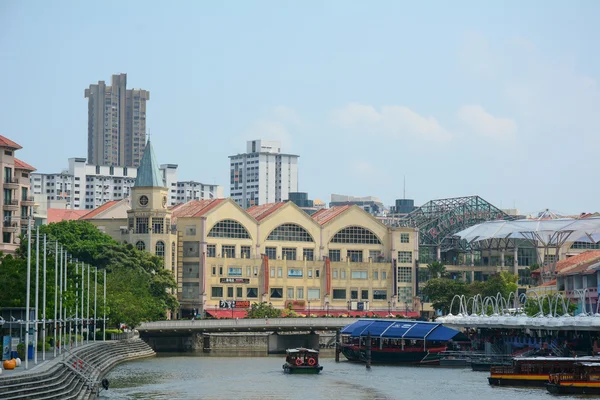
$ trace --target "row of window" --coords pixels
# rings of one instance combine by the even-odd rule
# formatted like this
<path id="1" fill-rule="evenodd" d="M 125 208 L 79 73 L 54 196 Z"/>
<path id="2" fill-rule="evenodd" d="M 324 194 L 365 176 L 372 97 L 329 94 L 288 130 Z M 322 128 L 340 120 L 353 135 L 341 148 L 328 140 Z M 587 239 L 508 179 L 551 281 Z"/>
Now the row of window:
<path id="1" fill-rule="evenodd" d="M 233 266 L 225 267 L 221 265 L 211 265 L 211 276 L 243 277 L 244 267 L 240 266 Z M 321 278 L 321 269 L 317 268 L 306 268 L 297 267 L 287 269 L 286 274 L 287 278 L 304 278 L 306 273 L 307 278 Z M 184 277 L 198 277 L 198 263 L 184 263 Z M 401 282 L 412 282 L 412 269 L 408 267 L 400 267 L 398 281 Z M 369 272 L 366 270 L 352 270 L 349 275 L 351 279 L 369 279 Z M 339 279 L 343 280 L 347 279 L 347 269 L 332 269 L 332 279 Z M 371 280 L 387 280 L 387 271 L 375 270 L 371 271 Z M 259 266 L 245 266 L 245 277 L 257 277 L 259 273 Z M 281 267 L 271 267 L 270 272 L 270 278 L 283 278 L 285 270 Z M 194 275 L 185 276 L 187 273 Z"/>
<path id="2" fill-rule="evenodd" d="M 337 289 L 333 288 L 332 293 L 333 300 L 362 300 L 367 301 L 371 300 L 378 301 L 387 300 L 387 289 L 374 289 L 374 290 L 354 288 L 349 290 L 345 289 Z M 226 287 L 220 286 L 211 286 L 211 298 L 226 298 L 249 299 L 258 298 L 258 287 L 236 287 L 230 286 Z M 305 299 L 305 287 L 278 287 L 276 288 L 270 288 L 270 299 L 283 299 L 285 294 L 285 298 L 289 300 L 301 300 Z M 306 291 L 306 300 L 321 300 L 321 288 L 308 288 Z M 189 291 L 193 291 L 193 287 L 189 286 Z M 184 298 L 187 297 L 184 289 Z"/>

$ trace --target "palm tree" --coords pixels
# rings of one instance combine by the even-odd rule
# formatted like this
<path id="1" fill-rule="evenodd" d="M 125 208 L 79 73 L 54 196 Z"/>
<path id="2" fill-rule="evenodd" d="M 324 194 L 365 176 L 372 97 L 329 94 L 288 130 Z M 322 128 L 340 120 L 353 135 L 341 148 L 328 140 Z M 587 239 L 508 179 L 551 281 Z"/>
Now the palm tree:
<path id="1" fill-rule="evenodd" d="M 430 278 L 441 278 L 445 276 L 446 274 L 446 269 L 442 262 L 436 261 L 434 261 L 427 265 L 427 267 Z"/>

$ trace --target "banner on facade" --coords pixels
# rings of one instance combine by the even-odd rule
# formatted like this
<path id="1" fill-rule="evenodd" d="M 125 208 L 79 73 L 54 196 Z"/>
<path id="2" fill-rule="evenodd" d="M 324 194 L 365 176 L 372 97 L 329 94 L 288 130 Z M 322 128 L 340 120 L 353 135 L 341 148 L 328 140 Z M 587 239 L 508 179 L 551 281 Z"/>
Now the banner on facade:
<path id="1" fill-rule="evenodd" d="M 3 337 L 2 356 L 2 360 L 6 360 L 10 359 L 11 353 L 11 337 L 9 336 L 5 336 Z"/>

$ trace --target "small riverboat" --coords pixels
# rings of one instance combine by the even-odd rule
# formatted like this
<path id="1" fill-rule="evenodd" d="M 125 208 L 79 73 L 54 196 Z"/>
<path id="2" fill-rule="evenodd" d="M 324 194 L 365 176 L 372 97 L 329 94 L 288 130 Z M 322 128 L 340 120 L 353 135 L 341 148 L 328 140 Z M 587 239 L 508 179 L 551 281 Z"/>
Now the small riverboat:
<path id="1" fill-rule="evenodd" d="M 549 375 L 549 382 L 545 384 L 549 393 L 556 394 L 600 394 L 600 363 L 580 362 L 574 363 L 574 368 L 572 373 L 558 373 Z"/>
<path id="2" fill-rule="evenodd" d="M 295 374 L 317 374 L 321 372 L 323 368 L 319 363 L 318 357 L 319 353 L 317 350 L 302 348 L 298 348 L 294 349 L 286 349 L 286 362 L 283 366 L 284 373 Z"/>
<path id="3" fill-rule="evenodd" d="M 495 386 L 534 386 L 543 387 L 548 381 L 550 374 L 573 374 L 576 362 L 600 363 L 600 358 L 596 357 L 582 357 L 578 358 L 570 357 L 524 357 L 522 358 L 514 358 L 511 366 L 491 366 L 490 371 L 489 384 Z"/>
<path id="4" fill-rule="evenodd" d="M 341 332 L 341 353 L 350 361 L 367 362 L 367 350 L 370 349 L 371 363 L 407 364 L 434 364 L 439 365 L 444 352 L 448 351 L 448 344 L 450 340 L 468 340 L 465 335 L 458 331 L 444 326 L 440 323 L 409 320 L 379 320 L 370 319 L 357 321 L 343 328 Z"/>

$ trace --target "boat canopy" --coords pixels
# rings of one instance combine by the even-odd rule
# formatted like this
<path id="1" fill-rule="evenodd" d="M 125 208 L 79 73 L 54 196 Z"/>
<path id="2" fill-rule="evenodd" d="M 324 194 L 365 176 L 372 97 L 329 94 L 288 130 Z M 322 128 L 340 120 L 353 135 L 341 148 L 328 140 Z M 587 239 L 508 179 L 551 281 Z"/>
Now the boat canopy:
<path id="1" fill-rule="evenodd" d="M 372 337 L 377 337 L 395 339 L 428 340 L 426 341 L 447 341 L 462 333 L 458 331 L 444 326 L 440 323 L 413 321 L 375 320 L 359 320 L 345 327 L 341 331 L 342 334 L 348 334 L 353 337 L 365 337 L 370 333 Z"/>

